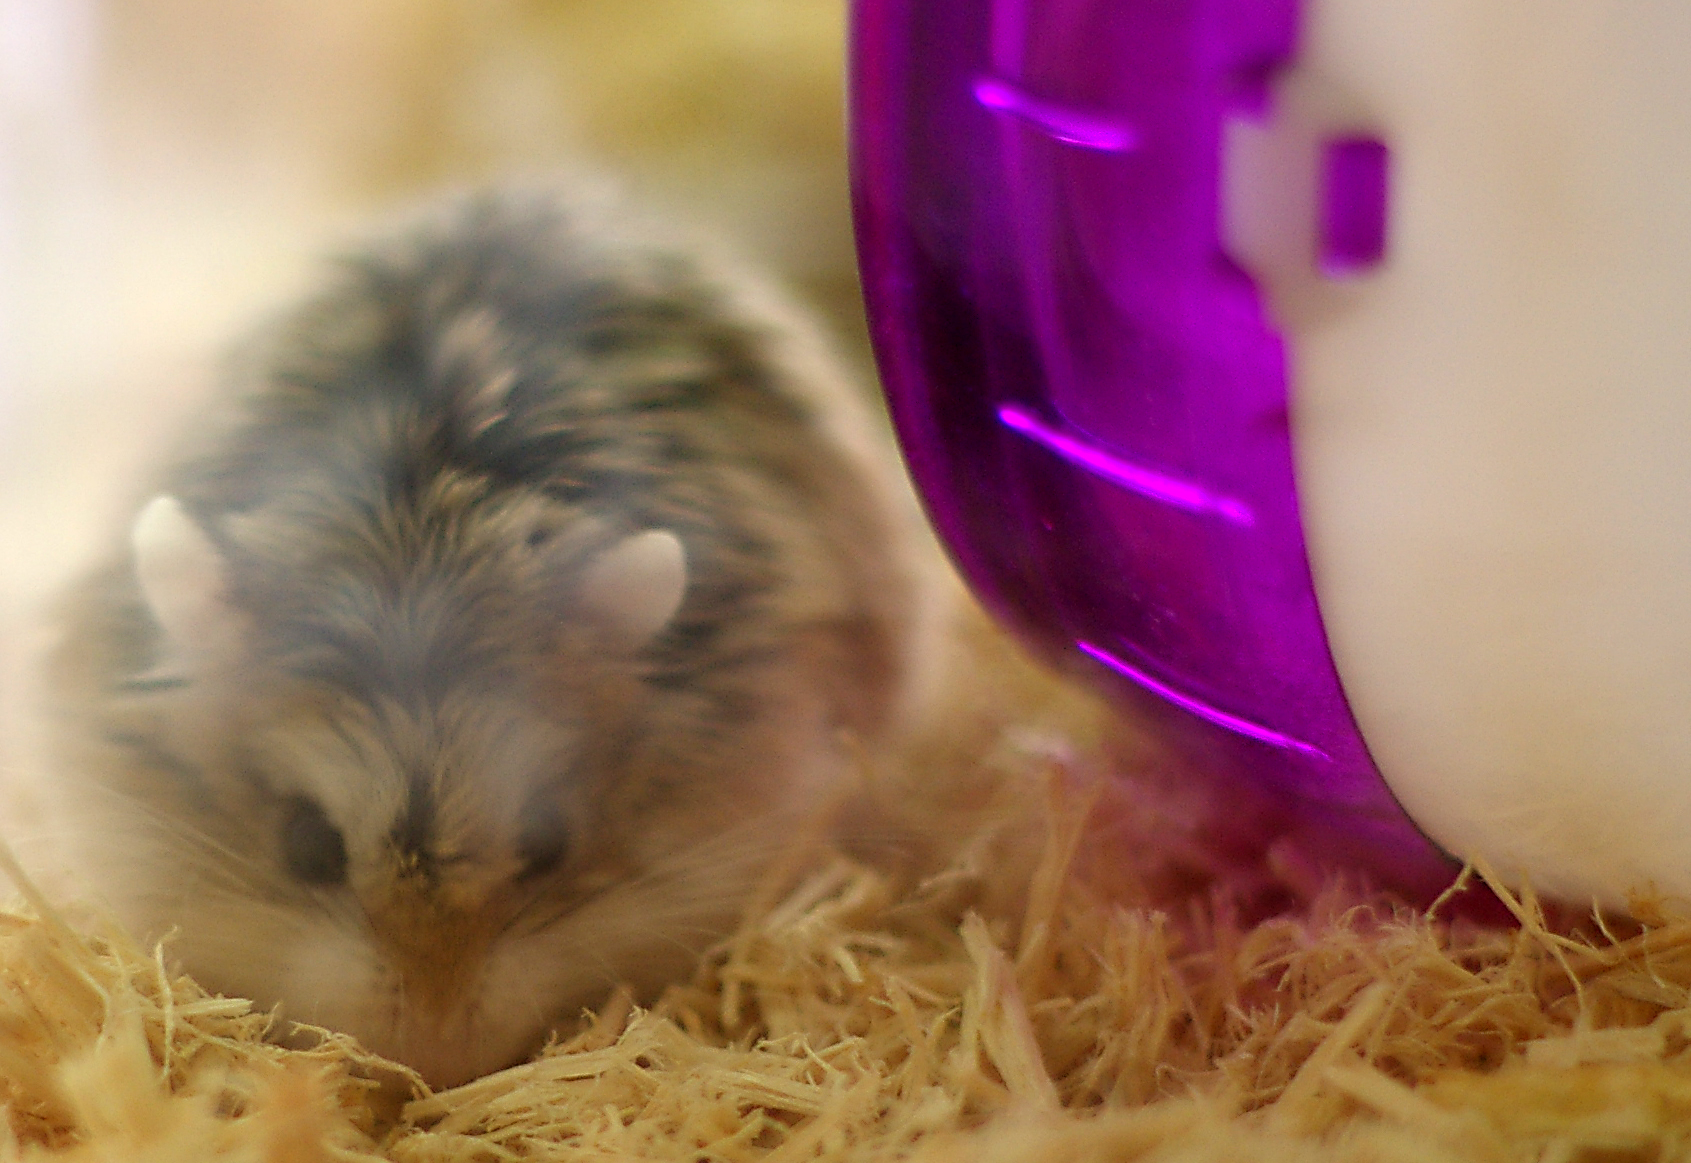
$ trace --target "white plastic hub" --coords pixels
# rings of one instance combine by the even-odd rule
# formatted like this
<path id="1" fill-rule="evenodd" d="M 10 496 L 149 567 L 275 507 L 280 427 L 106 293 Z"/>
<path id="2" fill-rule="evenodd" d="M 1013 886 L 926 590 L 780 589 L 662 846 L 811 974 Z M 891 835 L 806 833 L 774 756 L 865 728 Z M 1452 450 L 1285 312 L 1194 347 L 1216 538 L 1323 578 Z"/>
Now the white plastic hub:
<path id="1" fill-rule="evenodd" d="M 1264 125 L 1237 124 L 1229 148 L 1228 227 L 1232 249 L 1259 276 L 1290 342 L 1296 458 L 1305 523 L 1323 613 L 1346 690 L 1373 754 L 1405 808 L 1440 844 L 1553 894 L 1619 903 L 1643 888 L 1691 898 L 1691 60 L 1691 3 L 1655 0 L 1319 0 L 1306 6 L 1303 47 Z M 1381 267 L 1338 284 L 1313 269 L 1313 142 L 1359 131 L 1376 135 L 1391 148 L 1388 257 Z"/>

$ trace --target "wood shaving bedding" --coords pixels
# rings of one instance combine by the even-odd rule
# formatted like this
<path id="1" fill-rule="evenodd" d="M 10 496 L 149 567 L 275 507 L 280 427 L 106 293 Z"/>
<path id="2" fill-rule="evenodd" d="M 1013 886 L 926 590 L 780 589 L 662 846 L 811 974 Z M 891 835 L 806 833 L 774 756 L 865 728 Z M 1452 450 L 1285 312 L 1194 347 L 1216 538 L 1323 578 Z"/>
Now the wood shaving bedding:
<path id="1" fill-rule="evenodd" d="M 1039 779 L 1024 770 L 1002 801 L 1018 807 L 986 817 L 950 865 L 909 888 L 889 873 L 839 852 L 780 885 L 690 980 L 644 1010 L 619 993 L 532 1062 L 437 1095 L 342 1037 L 318 1032 L 303 1051 L 264 1041 L 270 1018 L 167 972 L 166 952 L 144 950 L 99 924 L 73 928 L 23 881 L 26 900 L 0 917 L 0 1159 L 313 1161 L 381 1158 L 414 1162 L 529 1159 L 1058 1161 L 1081 1160 L 1667 1160 L 1691 1157 L 1691 922 L 1641 902 L 1624 932 L 1603 921 L 1552 927 L 1533 899 L 1507 898 L 1521 924 L 1506 928 L 1430 915 L 1336 883 L 1298 908 L 1251 923 L 1217 890 L 1157 907 L 1095 870 L 1117 868 L 1121 804 L 1059 771 Z M 1006 834 L 1039 832 L 1031 862 L 1000 859 Z"/>

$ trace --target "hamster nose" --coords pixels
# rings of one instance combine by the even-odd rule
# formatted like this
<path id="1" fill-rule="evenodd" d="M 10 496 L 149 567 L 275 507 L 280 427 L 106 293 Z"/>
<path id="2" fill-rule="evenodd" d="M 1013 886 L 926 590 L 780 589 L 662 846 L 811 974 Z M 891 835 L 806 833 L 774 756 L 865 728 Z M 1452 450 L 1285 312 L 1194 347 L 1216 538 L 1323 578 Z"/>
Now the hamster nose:
<path id="1" fill-rule="evenodd" d="M 487 950 L 496 932 L 485 913 L 439 907 L 425 901 L 400 900 L 366 910 L 378 943 L 403 984 L 403 995 L 408 1006 L 414 1004 L 432 1012 L 450 1012 L 471 989 L 481 974 Z"/>

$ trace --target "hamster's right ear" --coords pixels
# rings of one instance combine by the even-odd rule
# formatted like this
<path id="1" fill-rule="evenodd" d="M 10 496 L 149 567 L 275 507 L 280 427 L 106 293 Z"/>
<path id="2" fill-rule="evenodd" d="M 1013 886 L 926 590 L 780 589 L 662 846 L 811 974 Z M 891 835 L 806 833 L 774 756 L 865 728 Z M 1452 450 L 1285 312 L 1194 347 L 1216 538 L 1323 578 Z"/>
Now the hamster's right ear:
<path id="1" fill-rule="evenodd" d="M 170 662 L 190 669 L 229 645 L 236 631 L 237 615 L 227 602 L 227 569 L 223 554 L 175 497 L 164 495 L 153 498 L 139 513 L 130 533 L 136 575 L 147 606 L 169 643 Z"/>
<path id="2" fill-rule="evenodd" d="M 612 644 L 625 649 L 639 649 L 668 625 L 681 606 L 689 582 L 685 549 L 677 536 L 670 531 L 651 529 L 628 537 L 603 552 L 587 566 L 575 597 L 583 614 L 598 626 Z"/>

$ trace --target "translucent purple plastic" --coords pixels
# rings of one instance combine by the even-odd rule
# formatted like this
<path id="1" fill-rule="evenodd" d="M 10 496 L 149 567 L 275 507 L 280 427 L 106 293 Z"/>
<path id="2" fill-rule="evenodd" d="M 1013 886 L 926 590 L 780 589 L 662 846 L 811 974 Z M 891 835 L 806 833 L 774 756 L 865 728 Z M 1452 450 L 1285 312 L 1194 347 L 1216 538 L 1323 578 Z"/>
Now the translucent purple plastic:
<path id="1" fill-rule="evenodd" d="M 1373 766 L 1341 692 L 1318 612 L 1295 500 L 1284 343 L 1265 319 L 1256 288 L 1218 241 L 1220 137 L 1224 114 L 1263 110 L 1270 73 L 1294 54 L 1298 9 L 1294 0 L 860 0 L 855 7 L 852 92 L 854 189 L 860 254 L 876 350 L 895 423 L 933 521 L 977 592 L 995 613 L 1047 650 L 1082 657 L 1125 698 L 1177 706 L 1209 725 L 1204 743 L 1327 830 L 1336 855 L 1365 862 L 1401 885 L 1426 888 L 1448 879 L 1449 867 L 1401 813 Z M 1366 267 L 1384 253 L 1386 152 L 1377 141 L 1330 145 L 1324 265 Z"/>

